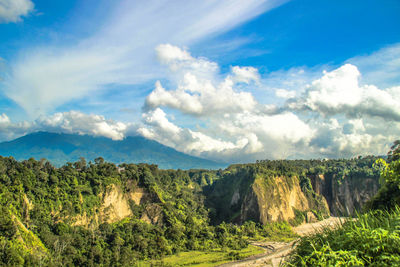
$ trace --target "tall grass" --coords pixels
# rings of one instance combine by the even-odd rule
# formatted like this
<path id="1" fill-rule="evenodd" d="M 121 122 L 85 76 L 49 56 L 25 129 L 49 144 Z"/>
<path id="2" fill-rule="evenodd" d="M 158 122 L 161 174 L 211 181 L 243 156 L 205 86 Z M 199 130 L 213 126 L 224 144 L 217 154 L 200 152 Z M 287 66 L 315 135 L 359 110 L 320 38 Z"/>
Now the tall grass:
<path id="1" fill-rule="evenodd" d="M 378 210 L 358 215 L 356 220 L 349 220 L 342 222 L 340 226 L 333 229 L 327 227 L 313 235 L 307 236 L 298 241 L 294 250 L 285 266 L 400 266 L 400 208 L 396 207 L 391 211 L 386 211 Z"/>

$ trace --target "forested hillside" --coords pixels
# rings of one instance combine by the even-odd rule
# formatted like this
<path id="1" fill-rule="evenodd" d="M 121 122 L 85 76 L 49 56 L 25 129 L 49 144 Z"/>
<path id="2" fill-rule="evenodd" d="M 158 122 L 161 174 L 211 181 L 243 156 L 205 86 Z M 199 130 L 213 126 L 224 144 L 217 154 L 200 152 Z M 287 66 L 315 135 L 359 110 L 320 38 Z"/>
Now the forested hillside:
<path id="1" fill-rule="evenodd" d="M 370 157 L 350 160 L 306 161 L 264 161 L 253 164 L 234 165 L 224 170 L 215 171 L 203 170 L 161 170 L 156 165 L 140 164 L 116 164 L 105 162 L 102 157 L 88 163 L 82 160 L 57 168 L 45 160 L 38 161 L 31 159 L 20 162 L 10 157 L 0 157 L 0 259 L 3 264 L 9 265 L 96 266 L 129 266 L 141 260 L 156 259 L 182 251 L 222 249 L 237 250 L 247 247 L 249 238 L 291 238 L 293 234 L 285 220 L 296 225 L 312 218 L 319 219 L 330 214 L 324 195 L 316 193 L 312 185 L 312 179 L 315 175 L 331 173 L 335 183 L 344 185 L 346 180 L 375 178 L 376 171 L 372 167 L 375 158 Z M 268 202 L 274 203 L 273 212 L 290 211 L 294 214 L 291 218 L 276 216 L 250 216 L 246 210 L 257 210 Z M 285 193 L 290 195 L 295 192 L 297 208 L 285 204 Z M 242 201 L 252 195 L 252 201 Z M 252 192 L 249 196 L 244 192 Z"/>

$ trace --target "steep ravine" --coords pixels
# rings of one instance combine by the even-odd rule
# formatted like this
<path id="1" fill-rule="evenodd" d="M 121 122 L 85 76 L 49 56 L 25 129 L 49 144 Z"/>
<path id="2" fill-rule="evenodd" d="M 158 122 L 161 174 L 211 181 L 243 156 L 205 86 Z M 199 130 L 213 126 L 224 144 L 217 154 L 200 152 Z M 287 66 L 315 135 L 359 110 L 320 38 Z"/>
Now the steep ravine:
<path id="1" fill-rule="evenodd" d="M 312 222 L 328 215 L 337 216 L 351 216 L 357 211 L 361 211 L 363 205 L 379 190 L 379 175 L 366 176 L 356 175 L 339 176 L 331 172 L 324 174 L 303 176 L 301 180 L 298 176 L 272 175 L 258 171 L 247 166 L 238 166 L 225 177 L 215 183 L 207 193 L 208 205 L 213 211 L 214 224 L 223 221 L 235 222 L 240 224 L 250 220 L 264 224 L 274 221 L 282 221 L 301 220 L 300 216 L 307 222 Z M 309 186 L 303 186 L 308 180 Z"/>
<path id="2" fill-rule="evenodd" d="M 326 174 L 324 175 L 314 175 L 310 177 L 313 189 L 316 193 L 322 195 L 327 201 L 331 215 L 336 216 L 352 216 L 356 211 L 360 211 L 365 203 L 375 195 L 379 188 L 379 176 L 371 177 L 363 177 L 358 176 L 346 177 L 343 179 L 338 179 L 335 174 Z"/>

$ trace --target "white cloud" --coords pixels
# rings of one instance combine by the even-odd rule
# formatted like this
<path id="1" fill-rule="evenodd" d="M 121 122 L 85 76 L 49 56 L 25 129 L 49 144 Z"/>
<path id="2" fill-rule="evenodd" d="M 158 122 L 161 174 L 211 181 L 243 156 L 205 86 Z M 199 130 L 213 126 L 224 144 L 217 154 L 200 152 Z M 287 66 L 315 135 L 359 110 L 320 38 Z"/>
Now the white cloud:
<path id="1" fill-rule="evenodd" d="M 193 60 L 192 56 L 185 50 L 183 50 L 178 47 L 174 46 L 170 44 L 162 44 L 156 47 L 156 49 L 157 55 L 160 62 L 164 64 L 169 64 L 178 61 L 189 61 Z"/>
<path id="2" fill-rule="evenodd" d="M 270 158 L 350 157 L 358 155 L 377 154 L 385 154 L 389 144 L 399 137 L 400 130 L 399 116 L 400 112 L 400 86 L 381 89 L 373 85 L 362 84 L 360 71 L 354 65 L 346 64 L 339 68 L 316 77 L 316 70 L 298 68 L 268 74 L 266 78 L 260 80 L 260 85 L 242 83 L 235 79 L 233 70 L 224 76 L 218 72 L 218 66 L 208 71 L 198 72 L 193 65 L 200 59 L 194 57 L 186 50 L 174 49 L 174 53 L 179 55 L 184 51 L 184 59 L 180 56 L 168 62 L 167 66 L 173 65 L 171 79 L 176 85 L 175 89 L 168 90 L 158 82 L 154 91 L 147 96 L 143 124 L 139 132 L 147 137 L 194 155 L 236 162 L 246 162 L 257 159 Z M 187 115 L 200 125 L 196 130 L 181 127 L 167 119 L 167 114 L 159 107 L 168 107 Z M 262 104 L 252 95 L 256 86 L 262 89 L 270 88 L 277 96 L 288 100 L 282 106 Z M 201 60 L 213 64 L 202 57 Z M 283 88 L 273 87 L 278 84 Z M 284 82 L 285 77 L 290 79 Z"/>
<path id="3" fill-rule="evenodd" d="M 30 48 L 21 52 L 18 58 L 10 62 L 10 70 L 5 80 L 4 93 L 23 108 L 34 118 L 41 114 L 45 114 L 60 105 L 74 99 L 83 97 L 105 88 L 108 84 L 138 84 L 163 75 L 161 70 L 155 62 L 154 48 L 161 43 L 172 43 L 182 45 L 189 45 L 212 35 L 223 32 L 285 2 L 285 0 L 255 0 L 243 1 L 239 0 L 205 1 L 198 1 L 194 0 L 173 2 L 153 0 L 147 1 L 121 1 L 113 1 L 113 7 L 109 12 L 110 16 L 102 18 L 99 28 L 88 37 L 71 44 L 70 39 L 61 46 L 55 45 L 50 45 L 42 47 Z M 182 60 L 190 59 L 184 54 L 173 54 L 178 51 L 172 48 L 162 56 L 168 62 L 167 54 L 172 61 L 177 56 Z M 58 36 L 62 40 L 62 32 Z M 200 64 L 207 62 L 195 61 Z M 32 102 L 33 97 L 38 100 Z M 167 46 L 164 50 L 171 48 Z"/>
<path id="4" fill-rule="evenodd" d="M 135 126 L 130 123 L 124 123 L 106 119 L 105 120 L 104 116 L 92 114 L 88 115 L 77 111 L 68 111 L 70 112 L 56 113 L 50 116 L 42 116 L 32 122 L 25 121 L 16 123 L 11 122 L 6 114 L 0 114 L 0 136 L 1 140 L 9 140 L 34 131 L 43 131 L 69 133 L 81 134 L 82 135 L 86 134 L 94 136 L 102 136 L 116 140 L 122 140 L 127 134 L 131 134 L 135 132 Z"/>
<path id="5" fill-rule="evenodd" d="M 333 116 L 339 114 L 343 114 L 351 118 L 367 116 L 374 117 L 380 117 L 385 120 L 400 121 L 400 92 L 399 87 L 395 87 L 384 90 L 380 89 L 373 85 L 360 85 L 359 81 L 361 77 L 360 73 L 355 65 L 347 64 L 333 71 L 325 73 L 323 77 L 312 82 L 299 99 L 293 99 L 289 100 L 288 107 L 294 110 L 306 110 L 325 116 Z"/>
<path id="6" fill-rule="evenodd" d="M 231 70 L 233 74 L 233 75 L 232 79 L 237 82 L 243 82 L 248 84 L 252 81 L 259 83 L 260 81 L 260 76 L 258 71 L 259 70 L 253 67 L 245 67 L 233 66 L 232 68 L 231 66 Z"/>
<path id="7" fill-rule="evenodd" d="M 32 123 L 28 122 L 12 123 L 8 116 L 4 113 L 0 115 L 0 141 L 9 140 L 18 137 L 27 133 L 32 127 Z"/>
<path id="8" fill-rule="evenodd" d="M 213 154 L 223 154 L 228 151 L 240 149 L 246 145 L 241 142 L 235 144 L 231 142 L 218 140 L 200 132 L 182 128 L 177 126 L 168 120 L 164 111 L 160 107 L 143 114 L 143 121 L 146 124 L 138 129 L 138 133 L 147 138 L 155 140 L 184 152 L 201 156 L 208 152 L 213 152 Z"/>
<path id="9" fill-rule="evenodd" d="M 177 80 L 178 80 L 187 73 L 190 73 L 202 78 L 207 79 L 213 78 L 219 70 L 219 66 L 214 62 L 209 61 L 205 58 L 193 58 L 189 52 L 178 47 L 170 44 L 160 44 L 156 48 L 157 57 L 160 63 L 168 67 L 171 72 L 169 74 L 175 76 Z"/>
<path id="10" fill-rule="evenodd" d="M 359 119 L 340 122 L 335 119 L 331 119 L 324 121 L 317 121 L 311 126 L 318 130 L 310 142 L 309 151 L 309 155 L 318 155 L 324 157 L 334 158 L 343 157 L 353 157 L 357 155 L 385 155 L 389 149 L 390 145 L 394 140 L 398 139 L 398 135 L 400 131 L 400 124 L 398 123 L 390 124 L 378 118 L 369 118 L 367 119 Z"/>
<path id="11" fill-rule="evenodd" d="M 176 78 L 177 90 L 166 90 L 158 80 L 154 89 L 146 99 L 145 108 L 148 109 L 164 106 L 177 109 L 185 113 L 200 116 L 204 116 L 212 114 L 230 112 L 241 112 L 254 109 L 257 103 L 254 99 L 251 93 L 237 90 L 234 89 L 235 83 L 229 74 L 225 79 L 220 79 L 217 72 L 218 66 L 215 62 L 211 62 L 203 58 L 194 58 L 187 52 L 176 47 L 169 46 L 160 53 L 165 56 L 161 58 L 162 62 L 166 62 L 167 66 L 177 74 L 172 74 Z M 252 68 L 243 72 L 250 72 L 254 74 L 257 70 Z M 171 51 L 171 55 L 179 55 L 177 56 L 170 56 L 164 55 Z M 162 49 L 158 48 L 159 54 Z M 163 59 L 168 57 L 168 61 Z"/>
<path id="12" fill-rule="evenodd" d="M 70 112 L 56 113 L 50 116 L 42 117 L 38 118 L 35 122 L 38 129 L 55 132 L 86 134 L 97 136 L 102 136 L 110 138 L 114 140 L 120 140 L 124 138 L 126 133 L 131 125 L 120 122 L 105 119 L 104 116 L 91 114 L 91 115 L 86 114 L 76 111 L 68 111 Z"/>
<path id="13" fill-rule="evenodd" d="M 231 72 L 224 77 L 216 72 L 217 64 L 206 59 L 193 57 L 186 51 L 170 46 L 165 50 L 171 52 L 167 60 L 160 59 L 173 71 L 172 79 L 176 84 L 176 90 L 167 90 L 157 81 L 155 89 L 147 96 L 143 117 L 144 125 L 138 130 L 142 135 L 173 147 L 181 151 L 199 156 L 237 161 L 245 161 L 261 155 L 277 158 L 283 158 L 296 153 L 296 147 L 311 140 L 314 131 L 296 115 L 290 112 L 271 114 L 271 107 L 263 105 L 255 100 L 250 90 L 255 84 L 248 84 L 252 80 L 259 81 L 258 69 L 247 67 L 233 67 Z M 164 111 L 159 107 L 168 107 L 179 111 L 190 116 L 194 116 L 197 121 L 207 123 L 206 128 L 195 130 L 180 127 L 168 120 Z M 206 68 L 198 62 L 206 62 L 208 66 L 216 66 L 215 68 Z"/>
<path id="14" fill-rule="evenodd" d="M 21 21 L 23 16 L 27 16 L 28 14 L 34 10 L 34 5 L 32 1 L 30 0 L 0 0 L 0 23 L 18 22 Z"/>

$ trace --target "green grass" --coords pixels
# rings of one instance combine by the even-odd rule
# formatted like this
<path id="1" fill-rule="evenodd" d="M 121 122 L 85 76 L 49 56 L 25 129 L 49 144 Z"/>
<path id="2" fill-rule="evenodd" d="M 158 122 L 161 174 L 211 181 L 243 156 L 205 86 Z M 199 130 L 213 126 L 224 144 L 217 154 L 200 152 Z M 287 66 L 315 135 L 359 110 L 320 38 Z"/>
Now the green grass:
<path id="1" fill-rule="evenodd" d="M 392 212 L 376 210 L 358 216 L 357 220 L 349 220 L 343 223 L 342 226 L 336 229 L 325 228 L 316 234 L 302 238 L 299 242 L 287 265 L 290 266 L 319 266 L 323 267 L 328 266 L 400 266 L 400 208 L 396 207 Z"/>
<path id="2" fill-rule="evenodd" d="M 188 266 L 205 267 L 214 266 L 225 263 L 240 259 L 243 259 L 255 255 L 263 253 L 264 251 L 263 249 L 255 246 L 249 245 L 248 247 L 241 250 L 221 250 L 221 249 L 210 251 L 197 251 L 181 252 L 177 254 L 165 257 L 162 260 L 154 261 L 141 262 L 137 265 L 141 267 L 152 266 Z"/>

